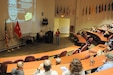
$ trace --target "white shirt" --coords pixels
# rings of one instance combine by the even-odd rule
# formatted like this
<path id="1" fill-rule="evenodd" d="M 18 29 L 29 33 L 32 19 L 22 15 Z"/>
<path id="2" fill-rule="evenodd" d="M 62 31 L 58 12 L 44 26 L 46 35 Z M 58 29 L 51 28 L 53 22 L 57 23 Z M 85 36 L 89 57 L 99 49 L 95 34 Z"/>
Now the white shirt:
<path id="1" fill-rule="evenodd" d="M 35 71 L 34 75 L 57 75 L 59 74 L 55 71 L 51 70 L 46 72 L 44 70 L 39 72 Z"/>
<path id="2" fill-rule="evenodd" d="M 24 75 L 24 71 L 22 70 L 18 70 L 15 68 L 13 69 L 12 70 L 11 75 Z"/>
<path id="3" fill-rule="evenodd" d="M 106 61 L 108 62 L 104 62 L 106 63 L 104 64 L 98 68 L 97 68 L 96 72 L 103 70 L 110 68 L 113 68 L 113 61 Z"/>

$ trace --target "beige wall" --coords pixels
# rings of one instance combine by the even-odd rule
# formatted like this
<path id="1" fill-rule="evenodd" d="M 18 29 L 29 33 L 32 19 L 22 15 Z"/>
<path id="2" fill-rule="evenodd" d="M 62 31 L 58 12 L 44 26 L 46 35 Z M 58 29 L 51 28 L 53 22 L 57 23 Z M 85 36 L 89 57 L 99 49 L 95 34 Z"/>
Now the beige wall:
<path id="1" fill-rule="evenodd" d="M 0 15 L 1 13 L 0 22 L 0 49 L 3 49 L 5 46 L 5 40 L 4 42 L 5 36 L 4 38 L 5 34 L 4 30 L 5 24 L 5 19 L 7 19 L 8 15 L 6 12 L 9 12 L 7 11 L 8 7 L 7 9 L 8 6 L 6 2 L 8 0 L 2 0 L 0 3 Z"/>
<path id="2" fill-rule="evenodd" d="M 77 12 L 76 16 L 77 15 L 75 20 L 76 22 L 75 26 L 76 24 L 76 29 L 74 30 L 78 31 L 84 28 L 91 28 L 93 26 L 99 26 L 105 24 L 110 24 L 111 23 L 113 19 L 113 14 L 112 16 L 113 12 L 113 10 L 112 12 L 110 8 L 110 11 L 104 11 L 99 13 L 95 13 L 96 10 L 95 9 L 97 5 L 99 5 L 111 3 L 113 2 L 112 0 L 77 0 Z M 85 7 L 89 7 L 93 8 L 93 11 L 91 13 L 93 14 L 88 15 L 84 15 L 83 17 L 82 12 L 83 8 L 87 8 Z M 107 8 L 108 10 L 108 5 Z"/>
<path id="3" fill-rule="evenodd" d="M 44 30 L 47 31 L 49 29 L 53 30 L 54 26 L 53 28 L 54 24 L 54 18 L 55 10 L 54 12 L 55 4 L 55 0 L 36 0 L 37 2 L 37 9 L 36 13 L 38 14 L 36 14 L 37 26 L 38 26 L 41 26 L 40 28 Z M 49 22 L 47 26 L 42 26 L 41 24 L 42 19 L 46 17 L 47 19 L 48 17 L 48 22 Z M 37 27 L 36 31 L 37 30 L 39 33 L 40 29 L 38 29 L 38 27 Z M 42 17 L 42 13 L 43 11 L 44 15 Z"/>
<path id="4" fill-rule="evenodd" d="M 74 19 L 75 20 L 76 7 L 76 0 L 55 0 L 55 11 L 57 11 L 57 8 L 62 9 L 63 12 L 65 8 L 65 11 L 64 18 L 70 18 L 70 26 L 71 24 L 73 26 L 75 23 Z M 55 14 L 55 18 L 56 17 L 60 18 L 62 13 L 61 14 L 57 15 L 59 14 Z M 67 15 L 67 13 L 68 13 L 68 14 Z"/>
<path id="5" fill-rule="evenodd" d="M 68 17 L 69 19 L 70 17 L 70 25 L 75 26 L 75 32 L 76 32 L 83 29 L 84 28 L 91 28 L 93 26 L 99 26 L 105 24 L 110 24 L 112 22 L 113 18 L 113 10 L 112 12 L 110 8 L 110 11 L 104 11 L 99 13 L 95 13 L 96 9 L 96 6 L 102 5 L 103 3 L 103 5 L 106 4 L 106 9 L 108 9 L 108 4 L 113 2 L 112 0 L 70 0 L 72 1 L 68 0 L 56 0 L 55 5 L 56 10 L 58 6 L 59 7 L 61 8 L 62 6 L 62 8 L 65 7 L 67 8 L 68 7 L 70 11 L 70 15 L 66 16 L 65 14 L 64 18 Z M 89 15 L 81 15 L 83 14 L 83 9 L 86 10 L 86 6 L 88 10 L 90 7 L 91 9 L 91 14 Z M 55 15 L 55 17 L 62 17 L 59 15 Z M 73 9 L 74 11 L 74 16 L 72 13 Z M 84 12 L 85 14 L 85 10 Z M 88 11 L 89 13 L 89 10 Z"/>

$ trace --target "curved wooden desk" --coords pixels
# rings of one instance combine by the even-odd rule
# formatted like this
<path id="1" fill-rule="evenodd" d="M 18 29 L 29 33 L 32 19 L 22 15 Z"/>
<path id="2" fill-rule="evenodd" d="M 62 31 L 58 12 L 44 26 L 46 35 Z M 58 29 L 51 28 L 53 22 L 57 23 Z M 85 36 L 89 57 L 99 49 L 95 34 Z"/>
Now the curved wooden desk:
<path id="1" fill-rule="evenodd" d="M 59 54 L 63 51 L 65 51 L 65 50 L 69 52 L 70 51 L 76 50 L 76 49 L 80 48 L 80 46 L 76 46 L 75 45 L 65 48 L 60 49 L 52 51 L 40 53 L 27 55 L 19 56 L 12 57 L 8 57 L 0 58 L 0 63 L 4 62 L 5 61 L 9 61 L 7 60 L 12 61 L 13 61 L 13 62 L 18 59 L 23 59 L 24 60 L 26 56 L 34 56 L 35 58 L 39 58 L 45 55 L 52 56 Z"/>
<path id="2" fill-rule="evenodd" d="M 76 58 L 81 59 L 87 56 L 88 54 L 89 56 L 89 51 L 85 51 L 83 52 L 69 56 L 61 57 L 61 61 L 62 59 L 61 64 L 71 63 L 69 62 L 72 61 L 73 58 Z M 24 64 L 25 69 L 28 68 L 37 68 L 39 65 L 40 64 L 44 61 L 42 60 L 38 61 L 26 62 Z M 16 63 L 12 64 L 8 64 L 7 72 L 11 72 L 11 69 L 15 67 L 16 67 Z M 51 61 L 53 65 L 56 65 L 56 60 L 54 58 L 50 58 Z M 29 64 L 29 65 L 28 66 L 28 64 Z M 34 65 L 34 66 L 33 67 L 33 65 Z"/>
<path id="3" fill-rule="evenodd" d="M 70 63 L 68 62 L 72 61 L 73 58 L 83 59 L 89 56 L 97 55 L 96 54 L 98 50 L 104 50 L 108 47 L 106 45 L 100 44 L 96 46 L 95 47 L 90 49 L 91 50 L 84 51 L 80 53 L 74 54 L 70 56 L 61 57 L 61 58 L 63 62 L 61 62 L 61 64 Z M 92 51 L 93 51 L 93 52 L 92 53 Z M 66 61 L 66 59 L 67 59 L 67 60 Z M 55 61 L 54 60 L 54 62 L 55 62 Z M 86 64 L 87 64 L 87 63 L 86 62 Z"/>
<path id="4" fill-rule="evenodd" d="M 85 31 L 90 33 L 96 35 L 100 38 L 101 41 L 107 41 L 109 40 L 105 37 L 104 37 L 102 33 L 93 32 L 89 31 Z"/>
<path id="5" fill-rule="evenodd" d="M 74 36 L 78 38 L 76 39 L 80 40 L 77 42 L 82 43 L 86 43 L 86 42 L 85 38 L 80 35 L 76 34 L 73 33 Z"/>
<path id="6" fill-rule="evenodd" d="M 97 57 L 92 58 L 95 60 L 95 63 L 92 67 L 90 64 L 90 59 L 82 60 L 81 60 L 84 70 L 89 70 L 97 67 L 102 65 L 104 63 L 101 61 L 107 58 L 104 56 L 99 56 Z M 30 62 L 24 63 L 24 69 L 25 75 L 32 75 L 39 65 L 39 64 L 43 62 L 44 61 L 38 61 L 40 62 L 35 61 L 37 62 Z M 58 75 L 61 75 L 62 73 L 61 67 L 62 67 L 66 66 L 64 67 L 68 68 L 70 63 L 65 63 L 67 64 L 53 65 L 52 64 L 52 69 L 57 71 L 58 73 Z M 7 73 L 10 73 L 13 67 L 14 69 L 16 66 L 16 64 L 8 64 Z"/>
<path id="7" fill-rule="evenodd" d="M 91 53 L 91 52 L 87 50 L 88 51 L 86 51 L 76 54 L 69 56 L 61 57 L 61 61 L 62 60 L 60 65 L 57 65 L 56 67 L 56 60 L 52 58 L 50 59 L 52 63 L 53 66 L 52 67 L 53 69 L 58 71 L 59 75 L 61 75 L 62 69 L 61 71 L 61 66 L 65 66 L 68 67 L 70 62 L 71 62 L 73 58 L 76 58 L 81 59 L 87 56 L 88 55 L 93 55 L 96 53 Z M 97 57 L 92 58 L 95 60 L 95 64 L 92 66 L 90 66 L 90 59 L 81 60 L 82 64 L 83 64 L 84 70 L 89 70 L 97 67 L 102 65 L 104 63 L 102 61 L 107 58 L 104 56 L 99 56 Z M 29 75 L 33 74 L 36 69 L 43 61 L 44 60 L 40 61 L 28 62 L 24 63 L 24 67 L 25 75 Z M 7 73 L 11 72 L 12 68 L 15 68 L 16 66 L 16 64 L 8 64 Z M 101 44 L 99 45 L 95 48 L 95 47 L 91 49 L 93 50 L 94 48 L 94 51 L 97 47 L 97 51 L 100 46 L 105 46 Z M 103 47 L 102 49 L 104 49 Z"/>

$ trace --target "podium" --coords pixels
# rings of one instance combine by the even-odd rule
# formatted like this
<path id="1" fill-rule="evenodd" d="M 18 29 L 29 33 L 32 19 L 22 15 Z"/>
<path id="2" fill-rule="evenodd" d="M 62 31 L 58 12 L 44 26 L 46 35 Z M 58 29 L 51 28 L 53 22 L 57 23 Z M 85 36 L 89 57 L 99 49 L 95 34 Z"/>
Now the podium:
<path id="1" fill-rule="evenodd" d="M 53 43 L 53 31 L 49 31 L 45 33 L 45 42 L 48 43 Z"/>

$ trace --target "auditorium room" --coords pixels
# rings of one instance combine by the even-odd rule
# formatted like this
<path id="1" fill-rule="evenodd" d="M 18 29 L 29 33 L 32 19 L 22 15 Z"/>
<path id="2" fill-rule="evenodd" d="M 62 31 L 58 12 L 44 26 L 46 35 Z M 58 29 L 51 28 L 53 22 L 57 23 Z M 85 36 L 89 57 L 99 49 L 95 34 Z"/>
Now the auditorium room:
<path id="1" fill-rule="evenodd" d="M 112 73 L 113 69 L 113 0 L 1 0 L 0 3 L 0 15 L 1 13 L 0 22 L 0 75 L 113 75 Z"/>

